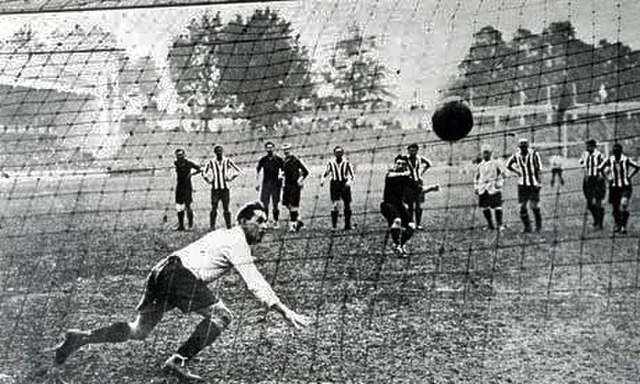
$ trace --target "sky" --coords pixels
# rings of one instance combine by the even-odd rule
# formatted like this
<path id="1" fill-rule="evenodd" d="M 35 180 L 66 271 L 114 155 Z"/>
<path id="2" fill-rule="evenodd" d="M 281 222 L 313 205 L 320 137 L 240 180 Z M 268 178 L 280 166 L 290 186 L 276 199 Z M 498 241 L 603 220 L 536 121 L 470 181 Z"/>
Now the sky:
<path id="1" fill-rule="evenodd" d="M 114 33 L 132 57 L 152 54 L 159 66 L 166 66 L 167 49 L 171 40 L 185 28 L 191 18 L 205 11 L 221 12 L 223 20 L 229 20 L 236 14 L 248 15 L 255 9 L 267 6 L 280 12 L 281 16 L 291 21 L 318 66 L 326 62 L 334 43 L 345 36 L 346 27 L 355 20 L 367 34 L 378 36 L 379 58 L 391 71 L 391 82 L 400 103 L 405 104 L 416 102 L 429 105 L 436 101 L 438 90 L 446 86 L 446 79 L 455 73 L 457 65 L 467 52 L 473 33 L 490 24 L 502 31 L 505 39 L 510 39 L 517 28 L 526 28 L 537 34 L 551 22 L 569 20 L 574 24 L 579 39 L 595 44 L 601 39 L 620 41 L 640 50 L 640 35 L 634 29 L 640 16 L 640 1 L 632 0 L 413 0 L 305 0 L 262 4 L 195 7 L 180 7 L 119 11 L 102 11 L 14 16 L 0 16 L 3 27 L 0 35 L 8 36 L 23 24 L 31 24 L 32 28 L 46 33 L 56 29 L 68 30 L 74 23 L 86 27 L 98 24 Z"/>

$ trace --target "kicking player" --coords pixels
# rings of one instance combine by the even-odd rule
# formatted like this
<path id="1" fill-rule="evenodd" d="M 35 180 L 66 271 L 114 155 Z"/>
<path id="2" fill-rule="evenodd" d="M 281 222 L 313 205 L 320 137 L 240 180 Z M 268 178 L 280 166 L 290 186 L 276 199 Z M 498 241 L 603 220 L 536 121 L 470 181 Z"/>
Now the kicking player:
<path id="1" fill-rule="evenodd" d="M 432 163 L 425 157 L 418 154 L 419 146 L 414 143 L 407 147 L 408 152 L 407 163 L 408 169 L 410 172 L 410 176 L 413 182 L 407 190 L 406 197 L 406 201 L 408 205 L 409 212 L 413 219 L 415 214 L 416 229 L 422 230 L 421 222 L 423 210 L 422 209 L 422 203 L 424 203 L 424 193 L 422 192 L 423 182 L 422 177 L 427 170 L 432 167 Z"/>
<path id="2" fill-rule="evenodd" d="M 397 155 L 394 161 L 394 167 L 386 172 L 384 188 L 383 200 L 380 206 L 381 212 L 387 221 L 390 235 L 395 248 L 400 256 L 405 256 L 407 253 L 405 245 L 412 236 L 416 228 L 415 224 L 405 204 L 404 195 L 407 190 L 414 187 L 413 179 L 407 165 L 407 158 L 402 155 Z M 423 187 L 421 193 L 425 193 L 439 190 L 439 186 L 437 185 L 425 189 Z"/>
<path id="3" fill-rule="evenodd" d="M 267 154 L 260 159 L 257 166 L 256 179 L 256 191 L 260 192 L 260 200 L 266 208 L 268 218 L 269 203 L 272 202 L 272 208 L 274 228 L 278 229 L 280 195 L 282 187 L 282 176 L 284 160 L 274 153 L 275 147 L 274 143 L 270 142 L 265 143 L 265 147 Z M 260 182 L 260 174 L 262 170 L 264 176 Z"/>
<path id="4" fill-rule="evenodd" d="M 308 177 L 309 173 L 308 169 L 301 160 L 292 153 L 290 144 L 284 144 L 282 148 L 285 156 L 283 167 L 284 178 L 283 203 L 289 211 L 290 217 L 289 232 L 297 232 L 303 226 L 303 222 L 299 218 L 299 210 L 301 194 L 305 179 Z"/>
<path id="5" fill-rule="evenodd" d="M 591 139 L 586 141 L 586 150 L 583 154 L 579 162 L 580 166 L 584 169 L 583 191 L 587 204 L 587 208 L 590 212 L 594 221 L 592 226 L 596 229 L 603 229 L 604 210 L 602 203 L 606 193 L 606 184 L 605 179 L 600 171 L 600 166 L 604 161 L 604 157 L 601 152 L 597 149 L 597 144 L 596 140 Z"/>
<path id="6" fill-rule="evenodd" d="M 504 183 L 504 173 L 498 161 L 492 158 L 492 149 L 487 145 L 483 145 L 482 150 L 482 160 L 476 167 L 474 182 L 475 191 L 479 198 L 479 206 L 482 211 L 490 230 L 495 230 L 492 215 L 492 209 L 495 216 L 495 220 L 498 230 L 504 230 L 503 224 L 502 199 L 501 190 Z"/>
<path id="7" fill-rule="evenodd" d="M 229 209 L 230 201 L 230 196 L 229 183 L 244 173 L 232 160 L 224 156 L 224 148 L 220 145 L 216 145 L 214 148 L 215 157 L 207 162 L 203 173 L 203 177 L 207 183 L 211 184 L 211 203 L 212 207 L 210 213 L 210 226 L 211 230 L 215 229 L 218 205 L 222 202 L 224 220 L 227 228 L 231 228 L 231 214 Z"/>
<path id="8" fill-rule="evenodd" d="M 64 335 L 64 341 L 55 349 L 55 360 L 57 364 L 63 364 L 72 353 L 87 344 L 124 342 L 128 340 L 143 340 L 161 320 L 165 312 L 177 308 L 184 313 L 196 313 L 203 317 L 192 334 L 162 366 L 165 372 L 186 380 L 204 380 L 200 376 L 190 373 L 184 365 L 199 352 L 214 342 L 229 325 L 232 319 L 232 314 L 219 297 L 210 290 L 207 285 L 216 281 L 228 271 L 235 268 L 251 293 L 269 309 L 277 311 L 295 328 L 302 328 L 312 323 L 309 318 L 295 312 L 282 303 L 274 291 L 255 266 L 249 245 L 260 242 L 266 228 L 266 215 L 261 202 L 254 202 L 241 208 L 237 216 L 237 225 L 230 230 L 222 229 L 210 233 L 195 242 L 163 259 L 153 267 L 147 278 L 145 292 L 138 306 L 136 319 L 131 322 L 116 322 L 108 326 L 87 331 L 69 330 Z"/>
<path id="9" fill-rule="evenodd" d="M 333 150 L 335 158 L 329 161 L 325 171 L 321 176 L 321 181 L 320 185 L 323 186 L 327 177 L 331 176 L 330 187 L 330 198 L 332 202 L 332 209 L 331 213 L 332 229 L 336 231 L 338 222 L 340 201 L 345 205 L 343 210 L 345 223 L 344 230 L 351 230 L 351 216 L 352 218 L 351 204 L 352 198 L 350 186 L 354 179 L 354 172 L 350 161 L 344 158 L 344 149 L 338 145 Z"/>
<path id="10" fill-rule="evenodd" d="M 536 232 L 542 230 L 542 218 L 539 205 L 541 184 L 540 182 L 541 162 L 538 152 L 529 148 L 528 140 L 523 138 L 519 140 L 518 151 L 511 156 L 507 162 L 507 169 L 519 176 L 518 185 L 518 198 L 520 209 L 520 216 L 524 226 L 523 232 L 528 233 L 532 231 L 527 205 L 529 204 L 534 215 Z"/>
<path id="11" fill-rule="evenodd" d="M 186 154 L 184 149 L 176 149 L 175 152 L 176 159 L 174 163 L 177 176 L 177 183 L 175 191 L 175 199 L 178 222 L 178 231 L 184 231 L 185 229 L 184 223 L 185 211 L 187 216 L 189 229 L 193 228 L 194 220 L 194 215 L 191 206 L 193 200 L 192 195 L 193 190 L 191 180 L 192 176 L 202 172 L 201 166 L 186 158 Z M 192 168 L 195 172 L 191 172 Z"/>
<path id="12" fill-rule="evenodd" d="M 617 143 L 612 146 L 612 156 L 602 162 L 600 169 L 601 173 L 604 174 L 604 170 L 609 168 L 611 177 L 609 187 L 609 201 L 612 206 L 612 212 L 615 225 L 612 232 L 626 234 L 629 215 L 628 207 L 632 194 L 632 185 L 631 180 L 640 169 L 637 164 L 623 153 L 623 148 L 621 144 Z"/>

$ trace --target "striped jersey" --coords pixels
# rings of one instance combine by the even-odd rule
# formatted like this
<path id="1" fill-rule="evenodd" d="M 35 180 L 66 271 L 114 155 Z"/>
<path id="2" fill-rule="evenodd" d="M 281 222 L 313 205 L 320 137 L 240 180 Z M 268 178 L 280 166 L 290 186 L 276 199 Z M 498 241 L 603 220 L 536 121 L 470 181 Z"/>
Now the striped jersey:
<path id="1" fill-rule="evenodd" d="M 604 161 L 604 157 L 601 152 L 596 149 L 591 153 L 585 151 L 582 156 L 579 163 L 585 171 L 585 176 L 592 177 L 598 176 L 599 172 L 599 168 L 603 161 Z"/>
<path id="2" fill-rule="evenodd" d="M 638 166 L 635 162 L 625 155 L 621 155 L 619 159 L 616 159 L 615 156 L 611 156 L 600 165 L 600 169 L 610 168 L 610 182 L 612 187 L 623 187 L 631 185 L 630 174 L 629 168 L 638 168 Z"/>
<path id="3" fill-rule="evenodd" d="M 422 172 L 432 167 L 432 163 L 427 158 L 423 156 L 417 155 L 413 160 L 409 155 L 407 158 L 408 169 L 409 169 L 412 179 L 416 181 L 421 180 L 421 176 Z"/>
<path id="4" fill-rule="evenodd" d="M 231 169 L 238 173 L 243 173 L 230 158 L 223 157 L 221 161 L 214 158 L 209 160 L 206 165 L 203 174 L 203 176 L 207 181 L 211 183 L 213 189 L 228 189 L 228 181 L 231 175 Z"/>
<path id="5" fill-rule="evenodd" d="M 540 184 L 539 176 L 541 169 L 541 161 L 538 152 L 534 150 L 529 150 L 525 156 L 519 151 L 511 156 L 507 162 L 507 167 L 511 168 L 515 165 L 520 173 L 518 184 L 522 186 L 539 186 Z"/>
<path id="6" fill-rule="evenodd" d="M 492 195 L 500 191 L 504 182 L 504 173 L 498 161 L 494 159 L 482 160 L 476 167 L 476 171 L 474 181 L 474 186 L 479 195 L 487 192 Z"/>
<path id="7" fill-rule="evenodd" d="M 340 162 L 335 159 L 331 159 L 327 164 L 325 175 L 331 175 L 331 181 L 345 181 L 354 179 L 354 172 L 351 164 L 348 160 L 344 159 Z"/>

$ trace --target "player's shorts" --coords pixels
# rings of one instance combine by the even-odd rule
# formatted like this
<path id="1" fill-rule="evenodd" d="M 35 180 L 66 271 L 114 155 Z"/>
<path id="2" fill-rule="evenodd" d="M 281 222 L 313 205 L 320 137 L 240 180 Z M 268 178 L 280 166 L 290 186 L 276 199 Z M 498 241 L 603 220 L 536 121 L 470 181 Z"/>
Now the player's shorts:
<path id="1" fill-rule="evenodd" d="M 282 182 L 268 182 L 262 184 L 260 195 L 260 200 L 265 206 L 268 206 L 270 199 L 275 204 L 279 204 L 282 187 Z"/>
<path id="2" fill-rule="evenodd" d="M 419 203 L 423 203 L 425 200 L 425 195 L 422 191 L 422 187 L 423 183 L 421 179 L 416 181 L 413 181 L 405 192 L 405 196 L 404 199 L 406 203 L 410 204 Z"/>
<path id="3" fill-rule="evenodd" d="M 632 186 L 630 185 L 628 186 L 620 187 L 610 186 L 609 191 L 609 202 L 613 205 L 619 205 L 622 199 L 625 198 L 630 201 L 632 194 Z"/>
<path id="4" fill-rule="evenodd" d="M 502 197 L 501 192 L 497 192 L 493 194 L 490 194 L 486 191 L 479 196 L 479 208 L 499 208 L 502 204 Z"/>
<path id="5" fill-rule="evenodd" d="M 540 198 L 540 192 L 541 186 L 530 186 L 518 185 L 518 202 L 522 204 L 530 201 L 535 202 L 539 202 Z"/>
<path id="6" fill-rule="evenodd" d="M 147 279 L 144 296 L 136 309 L 140 312 L 160 307 L 167 311 L 176 307 L 185 314 L 191 312 L 214 305 L 220 299 L 210 290 L 205 282 L 197 278 L 191 271 L 184 267 L 178 256 L 173 255 L 168 257 L 153 268 Z"/>
<path id="7" fill-rule="evenodd" d="M 380 205 L 380 209 L 382 214 L 386 219 L 388 223 L 388 227 L 392 225 L 395 219 L 400 218 L 402 223 L 402 227 L 406 228 L 412 220 L 411 216 L 408 211 L 404 204 L 391 204 L 383 201 Z"/>
<path id="8" fill-rule="evenodd" d="M 186 186 L 177 186 L 175 192 L 175 200 L 176 204 L 188 204 L 192 203 L 192 189 L 190 186 L 184 187 Z"/>
<path id="9" fill-rule="evenodd" d="M 586 199 L 589 200 L 595 199 L 599 200 L 603 200 L 605 196 L 606 192 L 606 184 L 604 178 L 596 176 L 589 176 L 584 178 L 583 183 L 583 192 Z"/>
<path id="10" fill-rule="evenodd" d="M 283 205 L 288 206 L 295 207 L 299 207 L 300 204 L 301 188 L 299 185 L 285 184 L 283 190 L 283 196 L 282 201 Z"/>
<path id="11" fill-rule="evenodd" d="M 212 187 L 211 192 L 211 198 L 212 206 L 217 206 L 220 201 L 222 202 L 224 208 L 229 206 L 230 198 L 230 191 L 228 188 L 220 189 L 213 189 Z"/>
<path id="12" fill-rule="evenodd" d="M 350 203 L 352 200 L 351 189 L 349 185 L 347 185 L 345 181 L 338 181 L 330 180 L 330 197 L 331 201 L 337 201 L 342 200 L 346 203 Z"/>

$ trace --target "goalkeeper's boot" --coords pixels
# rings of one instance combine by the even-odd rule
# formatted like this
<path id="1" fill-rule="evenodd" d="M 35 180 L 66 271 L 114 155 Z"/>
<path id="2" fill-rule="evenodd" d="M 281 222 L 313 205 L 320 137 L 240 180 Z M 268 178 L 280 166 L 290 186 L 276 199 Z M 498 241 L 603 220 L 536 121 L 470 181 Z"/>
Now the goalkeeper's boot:
<path id="1" fill-rule="evenodd" d="M 63 338 L 64 338 L 63 342 L 56 347 L 55 352 L 55 362 L 58 364 L 63 364 L 72 353 L 84 345 L 83 338 L 86 334 L 78 330 L 69 330 L 64 334 Z"/>
<path id="2" fill-rule="evenodd" d="M 193 382 L 203 382 L 206 380 L 202 377 L 194 374 L 190 372 L 185 366 L 187 359 L 177 354 L 173 354 L 164 364 L 163 367 L 163 371 L 167 374 L 172 375 L 178 378 L 182 381 Z"/>

